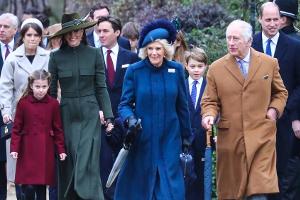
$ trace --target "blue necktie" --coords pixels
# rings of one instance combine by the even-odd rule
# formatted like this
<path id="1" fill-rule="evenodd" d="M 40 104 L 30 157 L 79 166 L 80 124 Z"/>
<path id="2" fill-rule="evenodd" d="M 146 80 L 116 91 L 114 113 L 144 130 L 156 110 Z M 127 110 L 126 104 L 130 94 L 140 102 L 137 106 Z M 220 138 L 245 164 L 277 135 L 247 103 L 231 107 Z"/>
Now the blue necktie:
<path id="1" fill-rule="evenodd" d="M 266 52 L 265 53 L 270 56 L 272 57 L 271 44 L 272 40 L 270 39 L 268 39 L 267 42 L 266 48 Z"/>
<path id="2" fill-rule="evenodd" d="M 193 83 L 191 93 L 191 98 L 194 105 L 194 107 L 196 107 L 196 103 L 197 93 L 197 89 L 196 84 L 197 86 L 198 81 L 194 80 L 196 81 L 193 81 Z"/>
<path id="3" fill-rule="evenodd" d="M 245 61 L 243 60 L 239 60 L 238 63 L 241 71 L 244 77 L 248 76 L 247 75 L 247 71 L 245 65 L 244 66 Z"/>

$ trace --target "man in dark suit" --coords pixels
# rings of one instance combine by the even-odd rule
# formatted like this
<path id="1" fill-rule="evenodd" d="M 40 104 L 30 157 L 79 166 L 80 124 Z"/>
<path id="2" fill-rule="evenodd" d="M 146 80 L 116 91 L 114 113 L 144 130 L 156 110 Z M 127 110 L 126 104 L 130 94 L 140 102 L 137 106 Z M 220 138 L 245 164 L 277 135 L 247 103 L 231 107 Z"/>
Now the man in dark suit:
<path id="1" fill-rule="evenodd" d="M 279 30 L 280 26 L 280 20 L 279 7 L 274 3 L 268 2 L 261 5 L 259 21 L 262 27 L 262 31 L 254 36 L 252 45 L 255 49 L 278 59 L 280 70 L 280 74 L 288 91 L 289 95 L 286 107 L 283 116 L 277 121 L 277 137 L 276 141 L 277 155 L 277 171 L 279 184 L 280 194 L 270 197 L 270 199 L 298 199 L 290 196 L 295 193 L 291 187 L 295 187 L 294 175 L 289 174 L 291 171 L 289 164 L 289 158 L 294 157 L 299 159 L 300 151 L 295 150 L 296 146 L 298 146 L 293 144 L 300 138 L 296 135 L 300 130 L 299 98 L 300 92 L 300 58 L 299 54 L 300 48 L 300 43 L 285 34 Z"/>
<path id="2" fill-rule="evenodd" d="M 0 16 L 0 73 L 1 75 L 2 68 L 4 61 L 9 54 L 9 53 L 13 51 L 13 46 L 14 48 L 15 41 L 14 37 L 17 31 L 18 23 L 18 18 L 14 15 L 10 13 L 5 13 L 1 15 Z M 7 195 L 7 184 L 6 169 L 5 164 L 6 166 L 6 144 L 5 146 L 6 141 L 4 139 L 0 140 L 0 200 L 5 200 Z M 3 123 L 2 117 L 0 119 L 0 124 L 2 127 Z"/>
<path id="3" fill-rule="evenodd" d="M 98 21 L 101 17 L 106 17 L 110 15 L 110 11 L 108 7 L 108 6 L 98 3 L 91 8 L 90 15 L 90 19 L 94 21 Z M 101 43 L 99 39 L 99 34 L 95 26 L 94 30 L 88 33 L 87 36 L 87 40 L 89 45 L 96 47 L 101 47 Z M 123 47 L 124 49 L 131 50 L 131 48 L 129 40 L 121 36 L 118 38 L 118 42 L 119 46 Z"/>
<path id="4" fill-rule="evenodd" d="M 295 29 L 294 24 L 297 18 L 298 12 L 298 0 L 275 0 L 274 2 L 277 4 L 280 10 L 280 27 L 281 31 L 287 34 L 295 39 L 300 40 L 300 33 Z"/>
<path id="5" fill-rule="evenodd" d="M 129 65 L 138 61 L 139 60 L 138 55 L 134 53 L 121 47 L 117 42 L 121 32 L 122 27 L 119 19 L 110 16 L 99 18 L 98 23 L 95 28 L 98 32 L 100 41 L 102 45 L 102 50 L 105 62 L 106 68 L 106 77 L 108 92 L 110 96 L 111 103 L 114 116 L 118 117 L 117 109 L 119 104 L 122 91 L 123 81 L 126 70 Z M 100 163 L 101 179 L 104 187 L 113 164 L 113 153 L 105 138 L 105 132 L 102 132 Z M 104 188 L 104 195 L 106 199 L 113 199 L 114 189 L 114 185 L 108 189 Z"/>

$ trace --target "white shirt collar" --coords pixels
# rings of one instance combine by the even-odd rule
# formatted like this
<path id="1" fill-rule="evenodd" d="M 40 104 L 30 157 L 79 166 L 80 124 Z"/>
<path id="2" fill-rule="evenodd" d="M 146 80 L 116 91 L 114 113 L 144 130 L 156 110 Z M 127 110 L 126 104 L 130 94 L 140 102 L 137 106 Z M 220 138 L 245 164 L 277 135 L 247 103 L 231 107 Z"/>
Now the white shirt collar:
<path id="1" fill-rule="evenodd" d="M 189 75 L 188 80 L 189 85 L 193 85 L 193 83 L 195 80 L 191 78 L 191 75 L 190 77 Z M 197 80 L 195 81 L 199 81 L 198 82 L 197 86 L 199 83 L 201 86 L 203 79 L 203 77 L 201 77 Z"/>
<path id="2" fill-rule="evenodd" d="M 14 44 L 14 37 L 8 44 L 10 50 L 13 50 Z M 5 47 L 5 44 L 4 43 L 0 41 L 1 46 Z"/>
<path id="3" fill-rule="evenodd" d="M 270 38 L 275 45 L 276 47 L 279 37 L 279 31 L 276 35 L 271 38 Z M 262 40 L 263 44 L 266 44 L 268 39 L 269 39 L 264 33 L 263 31 L 262 33 Z"/>
<path id="4" fill-rule="evenodd" d="M 240 60 L 242 60 L 247 63 L 251 62 L 250 61 L 250 47 L 248 51 L 248 52 L 244 58 L 242 59 L 236 58 L 237 62 Z"/>
<path id="5" fill-rule="evenodd" d="M 5 60 L 5 58 L 6 48 L 4 43 L 0 41 L 1 54 L 3 55 L 1 55 L 0 56 L 2 56 L 2 59 Z M 14 46 L 14 37 L 8 44 L 8 46 L 10 53 L 13 52 L 14 48 L 13 50 Z"/>
<path id="6" fill-rule="evenodd" d="M 95 47 L 100 48 L 101 46 L 101 42 L 100 42 L 98 34 L 94 31 L 93 30 L 93 35 Z"/>
<path id="7" fill-rule="evenodd" d="M 118 55 L 119 50 L 119 46 L 117 42 L 116 45 L 110 49 L 114 55 Z M 107 48 L 103 46 L 102 49 L 105 56 L 107 53 L 108 48 Z"/>

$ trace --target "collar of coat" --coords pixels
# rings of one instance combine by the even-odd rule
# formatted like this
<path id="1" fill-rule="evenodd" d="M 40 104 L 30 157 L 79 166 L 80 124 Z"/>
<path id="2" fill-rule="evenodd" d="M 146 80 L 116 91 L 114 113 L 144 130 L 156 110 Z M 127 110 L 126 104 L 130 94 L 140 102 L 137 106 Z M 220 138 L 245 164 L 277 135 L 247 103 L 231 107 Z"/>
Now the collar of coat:
<path id="1" fill-rule="evenodd" d="M 254 76 L 261 65 L 262 61 L 261 62 L 262 53 L 258 52 L 252 48 L 250 50 L 250 56 L 249 69 L 248 74 L 246 80 L 243 76 L 239 68 L 235 57 L 229 54 L 226 55 L 224 65 L 227 70 L 234 76 L 243 87 L 246 87 L 250 81 Z"/>
<path id="2" fill-rule="evenodd" d="M 25 45 L 23 44 L 17 48 L 14 52 L 15 56 L 17 57 L 21 57 L 25 56 Z M 43 48 L 39 46 L 38 45 L 36 52 L 35 56 L 36 55 L 43 56 L 47 56 L 49 53 L 49 51 L 48 51 Z"/>
<path id="3" fill-rule="evenodd" d="M 45 95 L 44 98 L 43 98 L 40 100 L 36 99 L 31 93 L 30 95 L 27 96 L 29 97 L 27 97 L 30 102 L 33 103 L 48 103 L 50 98 L 48 94 Z"/>

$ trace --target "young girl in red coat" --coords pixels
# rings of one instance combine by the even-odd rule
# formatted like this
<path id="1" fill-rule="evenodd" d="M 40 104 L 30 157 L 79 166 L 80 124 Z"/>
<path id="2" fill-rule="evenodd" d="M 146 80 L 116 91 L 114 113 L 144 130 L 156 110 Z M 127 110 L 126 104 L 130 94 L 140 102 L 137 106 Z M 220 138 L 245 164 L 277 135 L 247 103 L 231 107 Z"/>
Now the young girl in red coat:
<path id="1" fill-rule="evenodd" d="M 62 161 L 66 158 L 64 142 L 64 137 L 60 114 L 59 104 L 57 100 L 51 97 L 47 93 L 50 82 L 50 74 L 44 70 L 36 70 L 28 79 L 27 89 L 18 103 L 12 132 L 11 143 L 11 156 L 17 160 L 15 183 L 22 185 L 22 189 L 26 200 L 34 200 L 36 195 L 38 200 L 46 200 L 46 185 L 54 185 L 56 177 L 55 172 L 55 152 L 58 152 L 60 160 Z"/>

